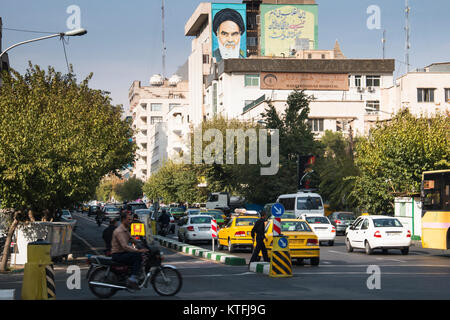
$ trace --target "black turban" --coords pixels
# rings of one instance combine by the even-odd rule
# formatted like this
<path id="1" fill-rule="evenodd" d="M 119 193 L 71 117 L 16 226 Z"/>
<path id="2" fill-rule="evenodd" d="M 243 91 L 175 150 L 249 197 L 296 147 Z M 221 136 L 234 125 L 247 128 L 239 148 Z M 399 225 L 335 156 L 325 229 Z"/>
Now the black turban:
<path id="1" fill-rule="evenodd" d="M 232 21 L 236 23 L 238 25 L 242 35 L 246 30 L 245 24 L 242 17 L 240 13 L 235 10 L 228 8 L 224 9 L 223 9 L 216 14 L 213 21 L 213 31 L 217 36 L 217 31 L 222 23 L 226 21 Z"/>

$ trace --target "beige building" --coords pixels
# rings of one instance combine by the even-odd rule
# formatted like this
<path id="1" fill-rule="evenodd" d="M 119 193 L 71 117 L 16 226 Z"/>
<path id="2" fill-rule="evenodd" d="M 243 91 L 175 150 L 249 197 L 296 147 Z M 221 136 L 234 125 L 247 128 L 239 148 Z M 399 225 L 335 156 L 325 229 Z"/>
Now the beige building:
<path id="1" fill-rule="evenodd" d="M 168 80 L 164 80 L 159 76 L 153 76 L 150 82 L 150 86 L 141 86 L 141 81 L 134 81 L 129 91 L 130 111 L 133 119 L 132 126 L 137 132 L 134 138 L 138 148 L 136 155 L 136 161 L 133 170 L 133 175 L 144 181 L 153 173 L 161 167 L 165 160 L 175 157 L 183 149 L 180 149 L 180 142 L 189 131 L 189 116 L 188 112 L 189 102 L 188 81 L 183 81 L 175 76 Z"/>
<path id="2" fill-rule="evenodd" d="M 382 99 L 381 103 L 389 113 L 384 116 L 389 117 L 391 113 L 395 113 L 404 108 L 408 108 L 410 112 L 416 115 L 430 115 L 439 112 L 450 112 L 450 62 L 444 63 L 434 63 L 427 67 L 406 74 L 396 80 L 394 85 L 382 90 Z"/>

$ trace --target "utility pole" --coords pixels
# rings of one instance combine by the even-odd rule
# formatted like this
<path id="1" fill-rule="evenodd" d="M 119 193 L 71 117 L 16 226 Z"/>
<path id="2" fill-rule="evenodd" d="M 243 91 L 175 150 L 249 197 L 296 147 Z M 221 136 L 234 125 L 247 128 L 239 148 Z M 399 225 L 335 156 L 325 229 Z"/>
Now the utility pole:
<path id="1" fill-rule="evenodd" d="M 385 52 L 386 36 L 386 30 L 383 30 L 383 36 L 382 40 L 383 48 L 383 61 L 385 58 Z"/>
<path id="2" fill-rule="evenodd" d="M 164 0 L 162 0 L 162 42 L 163 46 L 162 63 L 162 69 L 163 67 L 162 76 L 165 81 L 166 73 L 166 52 L 165 33 L 165 9 Z"/>
<path id="3" fill-rule="evenodd" d="M 406 19 L 406 24 L 405 28 L 406 34 L 406 67 L 407 73 L 409 73 L 410 65 L 409 54 L 410 46 L 410 25 L 409 16 L 411 8 L 409 6 L 409 0 L 406 0 L 406 7 L 405 11 Z"/>

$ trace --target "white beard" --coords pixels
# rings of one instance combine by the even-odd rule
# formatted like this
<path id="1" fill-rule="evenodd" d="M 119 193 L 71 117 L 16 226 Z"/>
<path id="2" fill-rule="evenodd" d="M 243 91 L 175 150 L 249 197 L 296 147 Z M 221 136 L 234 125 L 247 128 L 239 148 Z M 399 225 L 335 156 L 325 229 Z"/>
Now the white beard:
<path id="1" fill-rule="evenodd" d="M 219 48 L 222 58 L 223 59 L 240 58 L 240 42 L 236 45 L 234 49 L 232 48 L 227 48 L 219 42 Z"/>

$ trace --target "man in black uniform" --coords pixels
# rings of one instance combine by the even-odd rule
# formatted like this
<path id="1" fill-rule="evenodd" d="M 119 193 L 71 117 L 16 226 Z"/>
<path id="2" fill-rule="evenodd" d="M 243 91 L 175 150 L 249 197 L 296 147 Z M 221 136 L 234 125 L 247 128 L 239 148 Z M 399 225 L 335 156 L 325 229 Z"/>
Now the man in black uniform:
<path id="1" fill-rule="evenodd" d="M 263 258 L 265 262 L 269 262 L 268 253 L 267 255 L 267 250 L 264 243 L 265 237 L 265 230 L 266 212 L 263 210 L 261 213 L 261 217 L 255 224 L 252 229 L 251 234 L 253 241 L 255 238 L 255 233 L 256 235 L 256 245 L 253 252 L 252 256 L 250 260 L 250 263 L 258 261 L 259 252 L 262 251 Z"/>

